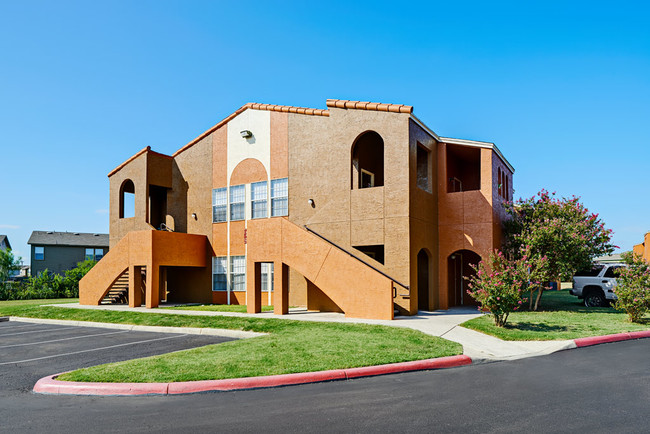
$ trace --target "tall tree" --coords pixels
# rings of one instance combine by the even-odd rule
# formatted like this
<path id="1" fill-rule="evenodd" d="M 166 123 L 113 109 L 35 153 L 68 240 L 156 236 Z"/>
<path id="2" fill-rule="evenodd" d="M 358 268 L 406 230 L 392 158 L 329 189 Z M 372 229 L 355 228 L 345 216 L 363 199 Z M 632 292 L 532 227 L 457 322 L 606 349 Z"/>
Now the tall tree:
<path id="1" fill-rule="evenodd" d="M 603 222 L 598 218 L 598 214 L 591 213 L 576 197 L 557 199 L 554 194 L 542 189 L 537 195 L 527 199 L 520 199 L 516 202 L 507 204 L 506 209 L 511 218 L 505 222 L 506 250 L 517 258 L 527 255 L 540 258 L 545 256 L 548 260 L 547 272 L 543 279 L 550 281 L 570 280 L 576 271 L 590 267 L 595 257 L 612 253 L 617 246 L 611 244 L 612 230 L 606 229 Z M 538 309 L 544 288 L 540 286 L 535 303 L 534 310 Z"/>

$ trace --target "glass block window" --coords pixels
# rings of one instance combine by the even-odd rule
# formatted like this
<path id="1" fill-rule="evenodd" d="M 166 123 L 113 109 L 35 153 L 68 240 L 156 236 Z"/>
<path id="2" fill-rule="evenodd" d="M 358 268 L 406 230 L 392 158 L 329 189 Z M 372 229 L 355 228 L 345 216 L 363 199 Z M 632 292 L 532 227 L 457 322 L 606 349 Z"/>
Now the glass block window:
<path id="1" fill-rule="evenodd" d="M 288 215 L 288 178 L 281 179 L 271 180 L 271 216 L 284 216 Z"/>
<path id="2" fill-rule="evenodd" d="M 103 249 L 95 249 L 95 260 L 98 261 L 104 256 L 104 254 Z"/>
<path id="3" fill-rule="evenodd" d="M 34 259 L 37 260 L 44 260 L 44 247 L 35 247 L 34 249 L 35 255 Z"/>
<path id="4" fill-rule="evenodd" d="M 93 260 L 94 258 L 94 249 L 92 248 L 86 248 L 85 251 L 85 260 Z"/>
<path id="5" fill-rule="evenodd" d="M 245 185 L 239 185 L 235 186 L 230 186 L 230 221 L 240 220 L 244 220 L 245 216 Z"/>
<path id="6" fill-rule="evenodd" d="M 246 291 L 246 256 L 231 256 L 231 291 Z"/>
<path id="7" fill-rule="evenodd" d="M 227 188 L 213 189 L 213 221 L 214 223 L 227 221 Z"/>
<path id="8" fill-rule="evenodd" d="M 227 291 L 227 257 L 213 257 L 213 291 Z"/>
<path id="9" fill-rule="evenodd" d="M 252 218 L 267 218 L 267 181 L 252 183 L 251 186 L 251 204 Z"/>

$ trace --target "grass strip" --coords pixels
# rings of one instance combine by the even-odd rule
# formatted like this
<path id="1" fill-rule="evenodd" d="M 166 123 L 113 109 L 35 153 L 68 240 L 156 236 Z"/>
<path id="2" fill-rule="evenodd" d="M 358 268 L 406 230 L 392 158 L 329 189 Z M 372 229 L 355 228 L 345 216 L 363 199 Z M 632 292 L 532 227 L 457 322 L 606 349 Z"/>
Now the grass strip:
<path id="1" fill-rule="evenodd" d="M 228 312 L 247 313 L 247 305 L 230 305 L 208 304 L 205 305 L 192 305 L 182 306 L 164 307 L 161 309 L 178 310 L 184 310 L 205 311 Z M 273 306 L 268 306 L 268 305 L 261 308 L 263 312 L 273 311 Z"/>
<path id="2" fill-rule="evenodd" d="M 416 360 L 462 354 L 462 348 L 459 344 L 409 329 L 393 327 L 359 324 L 326 323 L 272 319 L 225 317 L 200 317 L 179 315 L 71 309 L 55 307 L 39 306 L 40 302 L 21 304 L 0 301 L 0 314 L 31 317 L 144 325 L 224 328 L 271 333 L 267 336 L 235 341 L 151 357 L 92 367 L 65 374 L 59 379 L 71 381 L 116 382 L 168 382 L 233 378 L 350 368 Z"/>
<path id="3" fill-rule="evenodd" d="M 650 317 L 646 316 L 644 324 L 637 324 L 629 322 L 625 313 L 618 311 L 611 307 L 588 308 L 576 297 L 569 294 L 568 289 L 559 291 L 548 291 L 543 294 L 541 310 L 536 312 L 530 311 L 515 312 L 511 314 L 505 327 L 495 327 L 493 318 L 489 316 L 484 316 L 465 322 L 462 326 L 509 341 L 528 340 L 560 340 L 603 335 L 650 329 Z"/>

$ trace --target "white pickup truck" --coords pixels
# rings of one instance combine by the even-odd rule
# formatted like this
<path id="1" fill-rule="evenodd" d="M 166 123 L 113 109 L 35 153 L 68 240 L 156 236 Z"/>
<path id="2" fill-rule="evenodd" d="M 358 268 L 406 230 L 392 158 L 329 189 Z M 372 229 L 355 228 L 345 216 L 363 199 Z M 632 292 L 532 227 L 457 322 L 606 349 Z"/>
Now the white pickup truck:
<path id="1" fill-rule="evenodd" d="M 587 270 L 576 273 L 573 278 L 573 288 L 569 293 L 583 299 L 586 307 L 599 307 L 608 305 L 610 301 L 616 300 L 616 295 L 614 291 L 616 284 L 616 270 L 626 266 L 624 264 L 595 264 L 591 270 Z"/>

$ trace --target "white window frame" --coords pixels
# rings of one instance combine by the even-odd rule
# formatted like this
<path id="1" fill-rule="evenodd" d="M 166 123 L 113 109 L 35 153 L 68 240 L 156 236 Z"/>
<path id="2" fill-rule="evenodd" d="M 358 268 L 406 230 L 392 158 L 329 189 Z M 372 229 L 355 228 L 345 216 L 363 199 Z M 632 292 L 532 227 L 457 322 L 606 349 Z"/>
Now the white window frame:
<path id="1" fill-rule="evenodd" d="M 246 292 L 246 256 L 242 255 L 243 256 L 230 256 L 230 291 L 235 292 Z"/>
<path id="2" fill-rule="evenodd" d="M 229 221 L 241 221 L 246 219 L 246 184 L 230 186 L 229 191 Z M 237 205 L 239 209 L 241 205 L 241 218 L 238 213 L 236 218 L 233 217 L 233 205 Z M 243 190 L 243 193 L 240 200 L 238 200 L 239 190 Z M 238 202 L 234 202 L 235 199 Z"/>
<path id="3" fill-rule="evenodd" d="M 212 203 L 213 207 L 212 211 L 213 223 L 217 223 L 224 222 L 228 221 L 229 208 L 228 197 L 228 187 L 222 187 L 224 188 L 213 189 L 213 199 Z M 217 211 L 217 207 L 221 213 L 222 211 L 224 216 L 223 220 L 216 217 Z"/>
<path id="4" fill-rule="evenodd" d="M 271 217 L 282 216 L 287 216 L 289 211 L 288 196 L 288 178 L 282 178 L 278 179 L 271 180 Z M 276 213 L 276 208 L 274 204 L 281 200 L 286 200 L 286 213 Z M 283 181 L 285 181 L 286 185 L 286 191 L 279 192 L 273 187 Z"/>
<path id="5" fill-rule="evenodd" d="M 262 181 L 260 182 L 251 183 L 250 192 L 251 219 L 264 218 L 268 217 L 268 181 Z M 260 207 L 263 205 L 263 210 L 259 210 L 261 215 L 256 216 L 256 205 Z M 256 197 L 256 188 L 257 186 L 261 187 L 257 191 L 258 195 Z"/>
<path id="6" fill-rule="evenodd" d="M 217 257 L 213 257 L 212 264 L 212 291 L 219 292 L 224 292 L 228 290 L 228 256 L 219 256 Z M 221 288 L 217 288 L 215 276 L 224 276 L 225 281 L 225 285 Z"/>
<path id="7" fill-rule="evenodd" d="M 360 188 L 373 188 L 375 185 L 375 174 L 365 169 L 361 169 L 360 186 Z M 363 175 L 365 174 L 370 176 L 370 183 L 371 185 L 367 187 L 362 185 L 364 184 L 361 181 L 363 180 Z"/>

